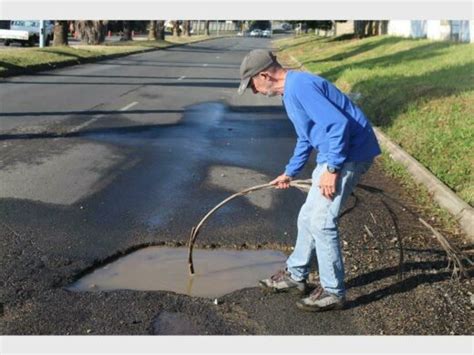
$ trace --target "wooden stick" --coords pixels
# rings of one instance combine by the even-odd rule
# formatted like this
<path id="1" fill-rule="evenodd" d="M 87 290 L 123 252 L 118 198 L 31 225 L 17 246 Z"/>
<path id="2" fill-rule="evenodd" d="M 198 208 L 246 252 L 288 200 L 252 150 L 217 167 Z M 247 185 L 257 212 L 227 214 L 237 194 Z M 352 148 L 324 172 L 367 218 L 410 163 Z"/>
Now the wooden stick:
<path id="1" fill-rule="evenodd" d="M 448 258 L 448 268 L 453 262 L 453 276 L 464 277 L 468 278 L 469 276 L 464 267 L 462 261 L 464 258 L 472 267 L 473 263 L 466 255 L 456 248 L 439 232 L 424 220 L 421 218 L 418 220 L 431 231 L 442 247 L 446 251 Z"/>
<path id="2" fill-rule="evenodd" d="M 196 226 L 192 228 L 189 241 L 188 260 L 190 275 L 194 275 L 195 272 L 193 262 L 192 254 L 195 241 L 199 233 L 200 229 L 209 217 L 220 208 L 225 204 L 230 201 L 237 197 L 245 195 L 258 190 L 269 188 L 276 188 L 275 185 L 268 183 L 265 184 L 259 185 L 248 188 L 234 194 L 225 199 L 209 211 L 201 220 Z M 304 192 L 308 192 L 311 186 L 311 178 L 306 180 L 294 180 L 290 182 L 290 186 L 297 188 Z"/>

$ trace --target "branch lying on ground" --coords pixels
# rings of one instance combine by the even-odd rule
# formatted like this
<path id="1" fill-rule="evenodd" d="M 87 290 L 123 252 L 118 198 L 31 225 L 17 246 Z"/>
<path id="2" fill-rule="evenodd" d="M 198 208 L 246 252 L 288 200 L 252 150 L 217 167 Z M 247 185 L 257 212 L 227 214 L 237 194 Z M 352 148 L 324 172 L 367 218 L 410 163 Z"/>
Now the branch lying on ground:
<path id="1" fill-rule="evenodd" d="M 449 269 L 452 262 L 453 266 L 453 277 L 457 277 L 459 278 L 462 276 L 468 278 L 469 276 L 465 269 L 463 265 L 463 260 L 465 260 L 472 266 L 474 263 L 465 255 L 459 250 L 449 243 L 449 242 L 444 236 L 425 221 L 421 218 L 418 220 L 431 231 L 442 247 L 446 251 L 449 261 L 447 268 Z"/>
<path id="2" fill-rule="evenodd" d="M 271 189 L 276 188 L 275 185 L 268 183 L 248 188 L 232 195 L 221 202 L 208 212 L 194 228 L 193 226 L 191 233 L 189 242 L 188 261 L 190 273 L 192 275 L 194 275 L 194 268 L 192 254 L 193 249 L 196 238 L 199 233 L 200 229 L 209 217 L 221 207 L 228 202 L 237 197 L 246 195 L 250 193 L 255 191 L 269 188 Z M 294 180 L 290 182 L 290 186 L 298 189 L 304 192 L 308 192 L 311 186 L 311 178 L 306 180 Z"/>
<path id="3" fill-rule="evenodd" d="M 430 225 L 423 219 L 419 217 L 404 204 L 388 195 L 382 190 L 372 186 L 361 184 L 357 184 L 358 187 L 370 192 L 379 193 L 401 207 L 415 217 L 426 227 L 431 231 L 447 254 L 449 260 L 448 269 L 451 267 L 451 262 L 453 265 L 453 277 L 461 278 L 463 276 L 467 278 L 469 277 L 468 273 L 462 264 L 464 259 L 470 266 L 474 265 L 473 261 L 467 256 L 455 247 L 439 232 Z M 401 242 L 400 234 L 398 230 L 398 226 L 395 220 L 396 216 L 386 202 L 382 200 L 382 202 L 388 210 L 395 224 L 400 251 L 400 270 L 402 270 L 403 262 L 403 249 Z M 400 272 L 399 277 L 402 276 Z"/>

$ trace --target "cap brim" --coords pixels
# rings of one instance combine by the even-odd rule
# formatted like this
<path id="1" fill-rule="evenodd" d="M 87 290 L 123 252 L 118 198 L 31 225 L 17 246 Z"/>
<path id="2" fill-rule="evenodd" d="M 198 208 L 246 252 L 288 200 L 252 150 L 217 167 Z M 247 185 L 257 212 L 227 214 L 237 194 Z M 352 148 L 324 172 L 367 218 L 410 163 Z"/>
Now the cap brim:
<path id="1" fill-rule="evenodd" d="M 248 88 L 251 77 L 247 77 L 249 78 L 242 79 L 240 85 L 238 89 L 238 94 L 241 95 L 244 93 L 247 88 Z"/>

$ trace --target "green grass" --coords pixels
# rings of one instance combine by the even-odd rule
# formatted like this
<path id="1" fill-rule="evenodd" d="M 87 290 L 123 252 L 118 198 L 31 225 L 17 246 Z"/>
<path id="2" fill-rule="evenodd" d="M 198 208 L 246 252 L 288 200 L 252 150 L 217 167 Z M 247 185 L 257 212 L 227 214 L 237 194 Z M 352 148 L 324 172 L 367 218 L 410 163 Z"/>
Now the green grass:
<path id="1" fill-rule="evenodd" d="M 343 40 L 324 38 L 309 35 L 295 38 L 285 39 L 276 42 L 283 56 L 293 55 L 308 70 L 318 74 L 332 81 L 343 91 L 362 94 L 358 102 L 374 124 L 378 126 L 390 137 L 425 166 L 469 204 L 474 206 L 474 45 L 448 42 L 439 42 L 423 39 L 411 39 L 389 36 L 378 36 L 360 40 L 356 39 Z"/>
<path id="2" fill-rule="evenodd" d="M 176 44 L 182 44 L 200 41 L 210 37 L 206 36 L 176 37 L 170 36 L 164 41 L 157 41 L 139 40 L 109 43 L 102 45 L 96 45 L 92 46 L 84 45 L 79 45 L 59 47 L 31 48 L 14 48 L 2 49 L 0 52 L 0 77 L 8 75 L 12 73 L 19 73 L 23 70 L 39 66 L 53 66 L 67 63 L 76 64 L 88 60 L 96 58 L 96 59 L 119 54 L 125 54 L 143 51 L 153 48 L 164 48 Z"/>

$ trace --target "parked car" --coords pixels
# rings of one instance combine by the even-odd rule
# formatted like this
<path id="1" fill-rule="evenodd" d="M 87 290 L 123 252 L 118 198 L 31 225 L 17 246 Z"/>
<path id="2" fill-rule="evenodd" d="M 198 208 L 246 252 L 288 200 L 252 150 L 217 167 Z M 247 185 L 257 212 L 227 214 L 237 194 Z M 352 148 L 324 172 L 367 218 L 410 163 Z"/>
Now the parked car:
<path id="1" fill-rule="evenodd" d="M 4 45 L 9 46 L 13 42 L 17 42 L 22 44 L 20 45 L 28 45 L 32 46 L 36 43 L 39 43 L 40 31 L 40 21 L 36 21 L 14 20 L 16 21 L 11 21 L 9 30 L 0 30 L 0 39 L 4 39 Z M 54 25 L 53 21 L 45 21 L 44 25 L 45 45 L 49 45 L 49 41 L 53 39 L 54 29 Z"/>
<path id="2" fill-rule="evenodd" d="M 262 31 L 262 37 L 264 37 L 268 38 L 272 37 L 272 31 L 268 29 L 266 29 Z"/>
<path id="3" fill-rule="evenodd" d="M 261 37 L 262 35 L 262 30 L 258 29 L 255 29 L 251 31 L 250 34 L 251 37 Z"/>

